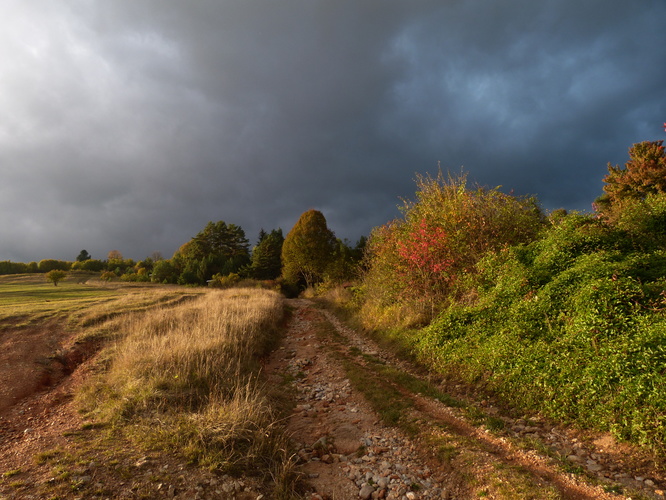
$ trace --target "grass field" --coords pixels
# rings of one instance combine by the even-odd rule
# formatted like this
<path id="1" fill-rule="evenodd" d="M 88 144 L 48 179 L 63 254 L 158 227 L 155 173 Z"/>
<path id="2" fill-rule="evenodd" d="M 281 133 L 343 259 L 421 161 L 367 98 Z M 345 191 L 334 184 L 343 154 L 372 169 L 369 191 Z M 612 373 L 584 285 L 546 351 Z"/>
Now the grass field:
<path id="1" fill-rule="evenodd" d="M 99 350 L 90 374 L 74 396 L 76 404 L 91 428 L 108 430 L 89 435 L 85 449 L 105 449 L 105 455 L 122 455 L 121 443 L 128 442 L 145 452 L 169 453 L 209 469 L 228 473 L 270 477 L 276 497 L 289 497 L 292 461 L 286 454 L 286 439 L 278 423 L 282 416 L 260 378 L 261 360 L 276 344 L 284 315 L 284 304 L 280 294 L 262 289 L 243 289 L 217 290 L 159 285 L 102 282 L 93 275 L 70 275 L 56 287 L 41 275 L 0 276 L 0 331 L 9 332 L 9 338 L 54 322 L 63 326 L 78 344 L 92 339 Z M 77 460 L 90 460 L 80 456 Z"/>
<path id="2" fill-rule="evenodd" d="M 43 274 L 29 274 L 0 276 L 0 329 L 23 327 L 37 324 L 47 319 L 69 319 L 71 324 L 86 326 L 95 322 L 132 310 L 143 310 L 153 305 L 203 293 L 203 290 L 170 287 L 148 284 L 107 283 L 99 280 L 97 274 L 81 273 L 69 273 L 68 277 L 56 286 L 46 280 Z"/>
<path id="3" fill-rule="evenodd" d="M 26 275 L 14 275 L 0 276 L 0 321 L 15 317 L 42 316 L 49 314 L 59 314 L 78 309 L 88 307 L 93 304 L 110 300 L 124 292 L 117 288 L 96 286 L 80 283 L 74 277 L 60 283 L 57 287 L 47 281 L 42 274 L 28 274 Z"/>

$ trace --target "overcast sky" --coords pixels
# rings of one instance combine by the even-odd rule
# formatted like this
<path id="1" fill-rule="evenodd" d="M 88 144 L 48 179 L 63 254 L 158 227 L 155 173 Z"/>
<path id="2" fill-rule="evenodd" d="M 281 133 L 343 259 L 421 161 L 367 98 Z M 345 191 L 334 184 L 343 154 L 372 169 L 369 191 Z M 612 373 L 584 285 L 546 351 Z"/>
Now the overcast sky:
<path id="1" fill-rule="evenodd" d="M 289 231 L 304 210 L 321 209 L 337 236 L 353 240 L 397 216 L 400 199 L 414 197 L 416 174 L 463 170 L 477 183 L 537 196 L 545 210 L 560 208 L 587 210 L 600 193 L 607 163 L 624 164 L 633 142 L 665 139 L 662 124 L 666 119 L 666 2 L 662 0 L 436 0 L 191 0 L 0 0 L 0 260 L 74 259 L 82 248 L 101 259 L 113 248 L 137 260 L 159 250 L 166 258 L 212 220 L 240 224 L 253 244 L 260 228 Z"/>

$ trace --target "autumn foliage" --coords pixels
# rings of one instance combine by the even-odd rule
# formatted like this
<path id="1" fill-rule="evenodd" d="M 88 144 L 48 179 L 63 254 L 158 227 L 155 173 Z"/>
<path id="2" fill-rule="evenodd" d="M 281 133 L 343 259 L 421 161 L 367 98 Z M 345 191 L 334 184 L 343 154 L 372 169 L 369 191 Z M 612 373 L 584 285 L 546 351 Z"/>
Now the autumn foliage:
<path id="1" fill-rule="evenodd" d="M 403 208 L 404 216 L 374 230 L 371 235 L 366 256 L 367 273 L 364 278 L 365 304 L 376 309 L 403 309 L 419 312 L 428 319 L 450 299 L 456 297 L 457 283 L 473 273 L 476 262 L 486 254 L 509 245 L 531 241 L 543 225 L 544 218 L 534 199 L 517 197 L 503 193 L 496 189 L 468 188 L 466 176 L 446 177 L 441 173 L 436 177 L 418 177 L 417 182 L 417 201 L 405 201 Z"/>
<path id="2" fill-rule="evenodd" d="M 644 141 L 633 145 L 629 150 L 629 161 L 622 167 L 608 164 L 608 174 L 604 178 L 604 194 L 595 201 L 595 207 L 597 211 L 610 221 L 615 221 L 622 213 L 625 207 L 631 207 L 651 196 L 666 194 L 666 154 L 662 140 L 658 141 Z"/>

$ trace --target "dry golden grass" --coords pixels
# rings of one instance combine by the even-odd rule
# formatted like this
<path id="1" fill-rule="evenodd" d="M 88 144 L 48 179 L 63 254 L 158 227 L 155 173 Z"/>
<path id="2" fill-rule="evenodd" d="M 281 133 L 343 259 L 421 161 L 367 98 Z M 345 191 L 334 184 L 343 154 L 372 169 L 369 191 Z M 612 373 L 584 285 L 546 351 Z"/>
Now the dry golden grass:
<path id="1" fill-rule="evenodd" d="M 178 452 L 195 462 L 228 472 L 242 471 L 284 476 L 289 468 L 284 436 L 276 424 L 278 416 L 258 380 L 260 357 L 266 355 L 276 340 L 284 312 L 283 300 L 276 292 L 258 289 L 229 289 L 221 291 L 209 291 L 191 300 L 138 313 L 127 314 L 117 320 L 120 337 L 103 358 L 110 360 L 106 369 L 82 391 L 79 402 L 90 418 L 111 423 L 113 427 L 149 447 Z"/>

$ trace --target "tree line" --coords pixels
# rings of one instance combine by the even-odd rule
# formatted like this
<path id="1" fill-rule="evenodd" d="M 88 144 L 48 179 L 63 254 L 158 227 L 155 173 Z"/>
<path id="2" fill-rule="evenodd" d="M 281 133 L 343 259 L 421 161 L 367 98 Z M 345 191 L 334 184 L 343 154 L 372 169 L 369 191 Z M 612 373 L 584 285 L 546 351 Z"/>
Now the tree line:
<path id="1" fill-rule="evenodd" d="M 141 261 L 125 259 L 119 251 L 112 250 L 105 260 L 93 259 L 87 250 L 82 249 L 74 262 L 50 259 L 25 264 L 8 261 L 0 262 L 0 274 L 47 273 L 47 278 L 56 284 L 64 278 L 64 272 L 73 271 L 99 272 L 103 280 L 119 279 L 124 281 L 187 285 L 206 285 L 216 287 L 231 286 L 245 279 L 272 281 L 290 296 L 308 287 L 312 287 L 323 282 L 338 283 L 355 278 L 362 258 L 366 239 L 362 236 L 355 245 L 340 239 L 328 227 L 324 215 L 318 210 L 305 211 L 285 238 L 280 227 L 269 232 L 261 230 L 256 244 L 252 249 L 243 229 L 238 225 L 222 221 L 210 222 L 191 239 L 179 247 L 170 259 L 165 259 L 157 252 Z"/>
<path id="2" fill-rule="evenodd" d="M 461 294 L 461 284 L 474 273 L 475 266 L 484 256 L 509 246 L 533 241 L 566 210 L 556 210 L 547 218 L 535 197 L 518 197 L 493 189 L 468 186 L 466 176 L 447 177 L 441 173 L 435 178 L 421 176 L 417 178 L 417 201 L 407 201 L 402 208 L 404 217 L 374 229 L 368 241 L 363 236 L 355 245 L 337 238 L 328 227 L 323 214 L 316 210 L 305 211 L 285 238 L 280 228 L 267 232 L 262 229 L 253 248 L 240 226 L 223 221 L 211 222 L 167 259 L 156 253 L 139 262 L 124 258 L 118 250 L 111 251 L 105 260 L 95 259 L 84 249 L 73 262 L 49 259 L 28 263 L 0 261 L 0 274 L 47 273 L 53 270 L 100 272 L 102 279 L 195 285 L 228 286 L 245 279 L 276 280 L 282 288 L 292 294 L 309 287 L 361 278 L 367 301 L 396 307 L 400 304 L 431 317 L 449 301 Z M 625 167 L 608 165 L 608 174 L 604 179 L 603 195 L 593 202 L 594 213 L 589 216 L 645 240 L 663 240 L 666 229 L 666 158 L 662 141 L 647 141 L 632 145 Z"/>

